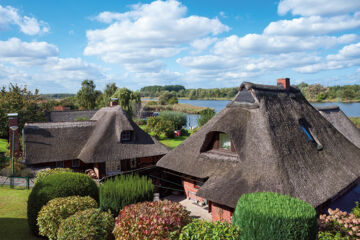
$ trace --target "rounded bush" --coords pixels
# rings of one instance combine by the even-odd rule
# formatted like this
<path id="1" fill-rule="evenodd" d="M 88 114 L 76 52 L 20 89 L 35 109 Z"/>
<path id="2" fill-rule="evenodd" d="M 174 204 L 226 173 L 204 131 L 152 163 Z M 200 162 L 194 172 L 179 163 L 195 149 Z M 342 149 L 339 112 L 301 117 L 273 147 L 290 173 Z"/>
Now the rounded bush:
<path id="1" fill-rule="evenodd" d="M 280 240 L 280 239 L 309 240 L 316 238 L 317 230 L 316 210 L 309 204 L 298 199 L 276 193 L 262 192 L 242 195 L 237 204 L 233 217 L 233 224 L 239 226 L 241 233 L 241 239 L 266 239 L 271 240 L 275 239 Z"/>
<path id="2" fill-rule="evenodd" d="M 124 176 L 124 175 L 107 181 L 100 185 L 100 209 L 104 211 L 110 210 L 115 217 L 122 208 L 128 205 L 133 204 L 139 202 L 147 201 L 151 201 L 153 198 L 154 187 L 151 180 L 145 176 L 141 177 L 137 175 L 130 175 Z"/>
<path id="3" fill-rule="evenodd" d="M 39 234 L 47 237 L 52 240 L 56 239 L 58 229 L 62 221 L 79 211 L 98 207 L 97 202 L 92 198 L 88 196 L 83 197 L 75 196 L 71 196 L 69 197 L 65 197 L 52 199 L 45 205 L 41 209 L 39 213 L 37 218 L 37 222 L 39 229 Z"/>
<path id="4" fill-rule="evenodd" d="M 153 240 L 162 239 L 176 239 L 180 233 L 182 228 L 192 221 L 188 211 L 183 206 L 178 203 L 167 201 L 160 201 L 158 202 L 147 202 L 139 203 L 128 206 L 121 210 L 116 220 L 115 228 L 113 232 L 117 240 L 134 239 L 142 240 L 143 239 Z"/>
<path id="5" fill-rule="evenodd" d="M 58 231 L 57 238 L 59 240 L 67 240 L 71 239 L 82 240 L 106 240 L 108 236 L 114 228 L 114 219 L 110 212 L 103 212 L 99 209 L 92 208 L 86 210 L 80 211 L 69 217 L 61 223 Z"/>
<path id="6" fill-rule="evenodd" d="M 68 168 L 55 168 L 53 169 L 48 169 L 42 170 L 38 172 L 37 172 L 35 180 L 35 184 L 45 178 L 45 177 L 50 175 L 59 173 L 64 172 L 72 172 L 72 169 Z"/>
<path id="7" fill-rule="evenodd" d="M 240 236 L 240 232 L 239 228 L 235 225 L 231 225 L 230 223 L 224 222 L 210 222 L 202 220 L 195 220 L 183 228 L 179 237 L 179 240 L 201 240 L 205 239 L 222 240 L 238 240 Z"/>
<path id="8" fill-rule="evenodd" d="M 38 214 L 42 207 L 49 201 L 55 198 L 61 197 L 74 196 L 89 196 L 99 202 L 99 195 L 98 188 L 95 182 L 90 178 L 86 175 L 81 173 L 66 172 L 64 173 L 59 173 L 47 176 L 36 184 L 33 188 L 29 196 L 27 204 L 27 211 L 28 223 L 31 230 L 36 234 L 38 234 L 37 219 Z"/>

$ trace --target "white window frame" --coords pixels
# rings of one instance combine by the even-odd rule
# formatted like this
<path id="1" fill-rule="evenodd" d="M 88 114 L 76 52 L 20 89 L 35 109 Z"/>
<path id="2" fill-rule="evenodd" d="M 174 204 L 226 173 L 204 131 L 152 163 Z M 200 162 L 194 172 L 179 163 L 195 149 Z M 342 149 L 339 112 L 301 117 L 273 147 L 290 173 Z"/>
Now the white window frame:
<path id="1" fill-rule="evenodd" d="M 121 134 L 121 141 L 131 141 L 132 133 L 132 131 L 123 131 Z"/>

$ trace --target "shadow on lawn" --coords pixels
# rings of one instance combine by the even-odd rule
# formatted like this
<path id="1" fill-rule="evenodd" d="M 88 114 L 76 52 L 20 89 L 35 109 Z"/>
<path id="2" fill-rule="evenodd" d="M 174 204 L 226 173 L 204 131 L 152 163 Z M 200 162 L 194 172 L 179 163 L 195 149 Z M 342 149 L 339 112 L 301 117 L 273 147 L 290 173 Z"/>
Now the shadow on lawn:
<path id="1" fill-rule="evenodd" d="M 28 224 L 27 219 L 23 218 L 1 218 L 0 216 L 0 239 L 8 240 L 40 240 L 45 238 L 43 238 L 38 237 L 34 236 L 29 228 Z"/>

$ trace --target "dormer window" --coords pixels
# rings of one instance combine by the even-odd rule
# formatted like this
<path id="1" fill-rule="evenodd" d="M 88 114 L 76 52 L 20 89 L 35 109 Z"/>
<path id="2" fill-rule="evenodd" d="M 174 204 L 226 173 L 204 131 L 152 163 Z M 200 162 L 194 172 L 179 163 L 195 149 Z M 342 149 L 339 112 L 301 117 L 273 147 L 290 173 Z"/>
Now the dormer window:
<path id="1" fill-rule="evenodd" d="M 123 131 L 121 134 L 121 141 L 126 141 L 124 142 L 128 141 L 131 141 L 132 137 L 132 131 Z"/>
<path id="2" fill-rule="evenodd" d="M 201 152 L 206 152 L 212 150 L 220 150 L 224 151 L 235 152 L 235 148 L 232 140 L 231 140 L 230 136 L 225 133 L 221 132 L 211 132 L 207 134 L 207 135 L 203 145 L 201 149 Z"/>

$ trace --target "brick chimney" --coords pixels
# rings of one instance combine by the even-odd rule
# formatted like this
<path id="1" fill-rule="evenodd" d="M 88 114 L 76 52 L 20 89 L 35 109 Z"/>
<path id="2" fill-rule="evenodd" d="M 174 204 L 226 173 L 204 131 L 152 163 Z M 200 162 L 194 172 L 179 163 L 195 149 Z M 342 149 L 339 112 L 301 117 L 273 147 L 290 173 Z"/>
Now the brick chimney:
<path id="1" fill-rule="evenodd" d="M 287 90 L 291 89 L 290 88 L 290 78 L 280 78 L 278 79 L 277 80 L 277 84 L 278 86 L 282 86 Z"/>
<path id="2" fill-rule="evenodd" d="M 9 134 L 10 155 L 11 157 L 12 152 L 12 148 L 13 134 L 14 136 L 14 156 L 17 157 L 21 156 L 21 152 L 18 133 L 18 127 L 15 131 L 11 130 L 11 127 L 16 126 L 18 126 L 18 114 L 16 113 L 9 113 L 8 116 Z"/>
<path id="3" fill-rule="evenodd" d="M 110 107 L 118 105 L 118 98 L 111 98 L 110 105 Z"/>

